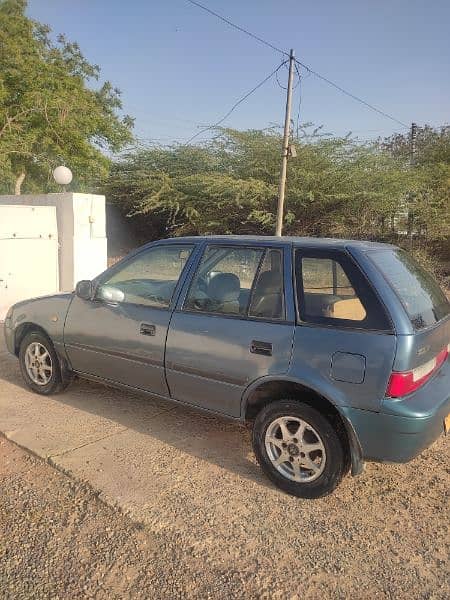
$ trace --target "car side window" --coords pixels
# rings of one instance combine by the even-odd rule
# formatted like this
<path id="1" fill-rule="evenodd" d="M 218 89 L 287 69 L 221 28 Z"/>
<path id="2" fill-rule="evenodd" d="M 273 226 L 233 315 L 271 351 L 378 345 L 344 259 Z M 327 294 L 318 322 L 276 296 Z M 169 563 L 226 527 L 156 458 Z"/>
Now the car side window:
<path id="1" fill-rule="evenodd" d="M 246 315 L 249 303 L 254 280 L 264 253 L 264 249 L 258 248 L 214 246 L 207 246 L 189 291 L 184 305 L 185 309 L 198 312 L 234 315 Z"/>
<path id="2" fill-rule="evenodd" d="M 332 326 L 385 331 L 392 331 L 392 324 L 384 307 L 378 298 L 372 286 L 360 269 L 345 252 L 314 250 L 296 250 L 295 263 L 297 288 L 298 308 L 300 319 L 304 322 Z"/>
<path id="3" fill-rule="evenodd" d="M 180 276 L 193 249 L 193 245 L 182 245 L 169 244 L 154 247 L 140 253 L 120 267 L 109 277 L 101 282 L 97 289 L 96 297 L 107 302 L 119 303 L 123 302 L 163 308 L 169 306 Z"/>
<path id="4" fill-rule="evenodd" d="M 342 267 L 335 259 L 302 257 L 301 262 L 304 305 L 306 320 L 310 317 L 326 317 L 336 319 L 342 319 L 354 321 L 363 321 L 366 316 L 366 311 L 349 280 Z"/>
<path id="5" fill-rule="evenodd" d="M 282 251 L 278 249 L 267 249 L 254 286 L 249 311 L 249 316 L 270 319 L 285 319 L 283 275 L 283 258 Z"/>

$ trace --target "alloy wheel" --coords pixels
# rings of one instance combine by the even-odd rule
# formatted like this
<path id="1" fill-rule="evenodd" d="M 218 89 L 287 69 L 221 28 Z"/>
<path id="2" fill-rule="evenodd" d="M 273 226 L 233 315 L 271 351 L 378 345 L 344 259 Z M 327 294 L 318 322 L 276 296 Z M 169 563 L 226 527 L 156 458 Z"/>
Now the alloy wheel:
<path id="1" fill-rule="evenodd" d="M 24 357 L 27 374 L 34 383 L 40 386 L 45 386 L 50 382 L 53 372 L 53 366 L 50 354 L 47 348 L 39 342 L 31 342 L 26 349 Z"/>
<path id="2" fill-rule="evenodd" d="M 290 480 L 303 483 L 311 482 L 317 479 L 322 473 L 325 467 L 326 459 L 326 451 L 321 438 L 315 429 L 302 419 L 294 416 L 283 416 L 272 421 L 267 428 L 265 436 L 265 446 L 267 454 L 273 466 L 285 477 Z"/>

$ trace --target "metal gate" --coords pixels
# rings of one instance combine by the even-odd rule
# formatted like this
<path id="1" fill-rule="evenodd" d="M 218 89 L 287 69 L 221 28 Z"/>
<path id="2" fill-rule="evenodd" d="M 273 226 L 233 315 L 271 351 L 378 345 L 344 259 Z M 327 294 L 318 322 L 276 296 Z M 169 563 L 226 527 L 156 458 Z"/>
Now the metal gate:
<path id="1" fill-rule="evenodd" d="M 21 300 L 33 297 L 57 292 L 59 288 L 58 277 L 58 238 L 56 214 L 56 207 L 49 206 L 1 205 L 0 210 L 0 320 L 4 319 L 9 306 Z"/>

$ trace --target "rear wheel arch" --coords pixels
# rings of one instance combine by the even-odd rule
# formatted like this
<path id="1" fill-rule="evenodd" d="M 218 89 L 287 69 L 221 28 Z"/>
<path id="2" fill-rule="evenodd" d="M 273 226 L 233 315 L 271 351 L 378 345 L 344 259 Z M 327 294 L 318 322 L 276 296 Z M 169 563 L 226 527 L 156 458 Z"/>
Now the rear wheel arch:
<path id="1" fill-rule="evenodd" d="M 338 433 L 353 475 L 359 474 L 362 470 L 363 466 L 362 452 L 360 444 L 351 424 L 335 404 L 327 398 L 311 388 L 295 380 L 273 379 L 261 383 L 249 391 L 243 402 L 243 419 L 247 422 L 253 422 L 262 408 L 273 402 L 281 400 L 297 400 L 312 407 L 318 411 L 332 423 Z"/>

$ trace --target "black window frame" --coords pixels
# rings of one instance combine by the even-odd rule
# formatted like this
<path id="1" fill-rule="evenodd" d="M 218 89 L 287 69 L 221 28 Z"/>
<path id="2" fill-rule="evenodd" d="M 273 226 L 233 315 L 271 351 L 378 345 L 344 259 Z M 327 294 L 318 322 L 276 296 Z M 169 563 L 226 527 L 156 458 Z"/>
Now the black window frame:
<path id="1" fill-rule="evenodd" d="M 186 313 L 198 315 L 219 317 L 252 321 L 278 323 L 287 323 L 286 308 L 286 289 L 285 282 L 284 247 L 252 244 L 231 244 L 209 243 L 204 246 L 193 273 L 190 277 L 189 285 L 183 299 L 180 311 Z M 238 314 L 198 310 L 192 309 L 186 306 L 193 285 L 195 281 L 205 255 L 210 248 L 220 248 L 233 250 L 242 249 L 258 250 L 262 252 L 251 286 L 245 313 L 236 313 Z M 271 250 L 278 250 L 281 254 L 282 282 L 282 292 L 283 314 L 283 318 L 276 318 L 252 316 L 248 314 L 252 302 L 254 290 L 266 255 Z"/>
<path id="2" fill-rule="evenodd" d="M 346 250 L 338 250 L 306 249 L 294 247 L 293 259 L 295 300 L 297 325 L 312 325 L 326 327 L 368 331 L 393 334 L 394 330 L 393 324 L 389 314 L 375 290 L 372 284 L 360 267 Z M 304 291 L 303 289 L 302 258 L 328 259 L 337 262 L 340 266 L 354 290 L 366 313 L 366 317 L 361 321 L 331 317 L 307 315 L 305 311 Z"/>

